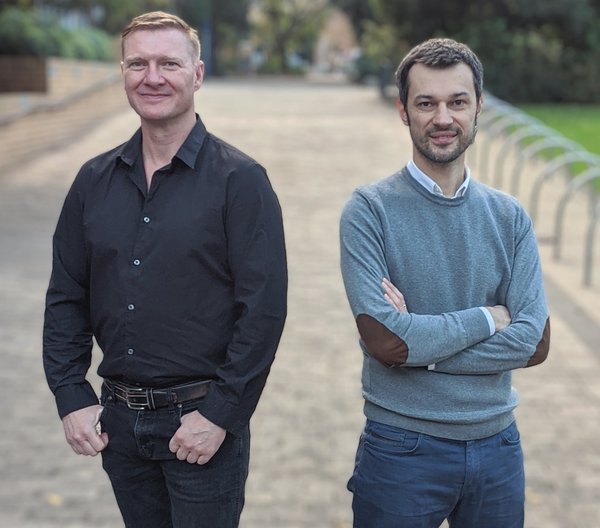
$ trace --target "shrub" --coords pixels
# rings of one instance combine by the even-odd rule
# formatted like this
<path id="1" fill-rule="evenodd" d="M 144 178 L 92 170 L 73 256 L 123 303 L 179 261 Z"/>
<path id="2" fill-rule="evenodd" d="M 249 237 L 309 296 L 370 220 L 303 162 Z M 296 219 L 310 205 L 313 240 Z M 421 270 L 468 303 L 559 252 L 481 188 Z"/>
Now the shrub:
<path id="1" fill-rule="evenodd" d="M 62 26 L 59 19 L 55 17 L 40 17 L 36 11 L 13 8 L 6 8 L 0 12 L 0 55 L 35 56 L 57 56 L 67 58 L 102 61 L 114 59 L 111 36 L 93 27 L 67 28 Z"/>
<path id="2" fill-rule="evenodd" d="M 29 55 L 40 56 L 45 54 L 46 46 L 46 31 L 32 15 L 27 11 L 15 8 L 8 8 L 0 12 L 0 54 L 7 55 Z"/>

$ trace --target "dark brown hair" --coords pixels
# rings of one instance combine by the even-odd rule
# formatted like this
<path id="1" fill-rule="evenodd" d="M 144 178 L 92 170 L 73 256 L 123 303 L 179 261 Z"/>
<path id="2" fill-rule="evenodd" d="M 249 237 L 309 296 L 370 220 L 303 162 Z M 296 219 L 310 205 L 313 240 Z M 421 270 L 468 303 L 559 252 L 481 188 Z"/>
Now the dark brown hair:
<path id="1" fill-rule="evenodd" d="M 408 96 L 408 75 L 411 68 L 417 63 L 434 68 L 444 68 L 463 63 L 470 67 L 473 74 L 474 85 L 477 101 L 483 92 L 483 66 L 474 52 L 466 45 L 447 38 L 435 38 L 426 41 L 414 47 L 405 57 L 400 64 L 395 74 L 396 84 L 398 88 L 400 101 L 406 107 Z"/>

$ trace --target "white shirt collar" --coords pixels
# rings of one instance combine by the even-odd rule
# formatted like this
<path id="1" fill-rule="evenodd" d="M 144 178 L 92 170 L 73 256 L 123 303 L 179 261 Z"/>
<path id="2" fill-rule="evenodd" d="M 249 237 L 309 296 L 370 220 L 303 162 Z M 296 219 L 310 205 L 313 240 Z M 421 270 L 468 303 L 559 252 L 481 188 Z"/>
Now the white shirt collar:
<path id="1" fill-rule="evenodd" d="M 412 177 L 427 190 L 434 195 L 443 196 L 443 192 L 437 183 L 418 168 L 412 159 L 407 163 L 407 169 Z M 465 179 L 452 198 L 453 199 L 460 197 L 464 195 L 469 185 L 471 179 L 470 170 L 469 168 L 465 166 Z"/>

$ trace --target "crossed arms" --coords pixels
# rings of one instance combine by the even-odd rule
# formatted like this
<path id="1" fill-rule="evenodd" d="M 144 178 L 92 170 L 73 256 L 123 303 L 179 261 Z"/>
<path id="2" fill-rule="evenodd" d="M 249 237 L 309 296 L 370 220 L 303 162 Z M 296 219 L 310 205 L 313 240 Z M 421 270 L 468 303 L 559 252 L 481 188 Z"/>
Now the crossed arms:
<path id="1" fill-rule="evenodd" d="M 549 321 L 544 297 L 536 242 L 530 225 L 525 222 L 512 259 L 511 276 L 501 305 L 484 307 L 491 314 L 496 331 L 490 337 L 490 329 L 481 306 L 472 307 L 430 315 L 411 311 L 411 298 L 406 298 L 391 282 L 383 280 L 391 275 L 386 258 L 386 241 L 379 221 L 368 204 L 356 199 L 345 211 L 341 223 L 341 254 L 342 272 L 349 302 L 365 349 L 371 357 L 389 366 L 420 367 L 435 365 L 435 371 L 451 374 L 468 375 L 493 374 L 539 364 L 547 357 L 549 346 Z"/>

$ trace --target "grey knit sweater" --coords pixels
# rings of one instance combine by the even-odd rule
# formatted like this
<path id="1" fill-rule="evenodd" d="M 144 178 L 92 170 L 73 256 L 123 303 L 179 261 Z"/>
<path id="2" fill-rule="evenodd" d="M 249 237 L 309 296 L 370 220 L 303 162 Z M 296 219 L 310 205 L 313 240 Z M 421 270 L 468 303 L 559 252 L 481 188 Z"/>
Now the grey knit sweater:
<path id="1" fill-rule="evenodd" d="M 406 168 L 388 178 L 356 190 L 344 209 L 340 223 L 342 273 L 350 305 L 359 328 L 364 359 L 362 380 L 366 415 L 373 420 L 449 439 L 466 440 L 481 438 L 497 433 L 512 422 L 518 396 L 511 384 L 511 370 L 543 362 L 548 352 L 549 323 L 536 242 L 530 219 L 514 198 L 472 180 L 463 197 L 451 199 L 431 194 L 412 178 Z M 485 316 L 479 306 L 506 305 L 511 315 L 511 325 L 491 337 Z M 384 300 L 381 281 L 388 277 L 404 294 L 409 314 L 400 313 Z M 377 349 L 386 348 L 404 351 L 402 365 L 390 368 L 375 358 Z"/>

